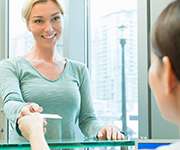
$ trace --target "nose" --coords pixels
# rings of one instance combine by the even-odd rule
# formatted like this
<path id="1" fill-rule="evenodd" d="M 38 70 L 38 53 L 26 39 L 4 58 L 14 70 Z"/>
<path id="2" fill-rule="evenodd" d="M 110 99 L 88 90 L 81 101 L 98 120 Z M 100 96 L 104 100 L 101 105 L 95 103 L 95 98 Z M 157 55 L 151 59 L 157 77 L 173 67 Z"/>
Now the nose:
<path id="1" fill-rule="evenodd" d="M 47 21 L 45 25 L 44 30 L 46 33 L 51 33 L 53 30 L 53 26 L 51 22 Z"/>

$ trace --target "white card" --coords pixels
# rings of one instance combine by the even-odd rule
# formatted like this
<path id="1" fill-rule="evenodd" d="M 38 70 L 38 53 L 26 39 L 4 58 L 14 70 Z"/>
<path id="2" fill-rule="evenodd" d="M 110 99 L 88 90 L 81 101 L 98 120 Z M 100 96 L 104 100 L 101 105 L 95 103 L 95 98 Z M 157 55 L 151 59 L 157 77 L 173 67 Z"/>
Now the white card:
<path id="1" fill-rule="evenodd" d="M 46 119 L 62 119 L 62 117 L 60 115 L 56 114 L 41 114 L 42 117 Z"/>

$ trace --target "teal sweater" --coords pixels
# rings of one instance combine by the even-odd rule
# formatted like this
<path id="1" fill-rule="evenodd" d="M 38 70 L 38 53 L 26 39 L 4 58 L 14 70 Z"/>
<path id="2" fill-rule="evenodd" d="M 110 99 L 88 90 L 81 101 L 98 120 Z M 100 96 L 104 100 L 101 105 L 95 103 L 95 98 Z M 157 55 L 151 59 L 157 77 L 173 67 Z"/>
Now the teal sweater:
<path id="1" fill-rule="evenodd" d="M 62 137 L 65 139 L 76 139 L 76 130 L 78 126 L 85 136 L 95 136 L 100 127 L 97 121 L 92 105 L 89 82 L 89 77 L 87 69 L 84 65 L 78 62 L 67 59 L 66 58 L 67 62 L 63 73 L 55 80 L 49 80 L 39 72 L 25 59 L 21 57 L 19 57 L 12 59 L 8 59 L 1 61 L 0 66 L 0 96 L 4 102 L 4 111 L 11 124 L 10 135 L 10 142 L 20 142 L 24 139 L 18 135 L 15 129 L 16 121 L 20 111 L 23 106 L 30 102 L 34 102 L 38 104 L 43 107 L 43 113 L 54 113 L 58 114 L 63 117 L 62 122 Z M 56 130 L 54 127 L 52 130 Z"/>

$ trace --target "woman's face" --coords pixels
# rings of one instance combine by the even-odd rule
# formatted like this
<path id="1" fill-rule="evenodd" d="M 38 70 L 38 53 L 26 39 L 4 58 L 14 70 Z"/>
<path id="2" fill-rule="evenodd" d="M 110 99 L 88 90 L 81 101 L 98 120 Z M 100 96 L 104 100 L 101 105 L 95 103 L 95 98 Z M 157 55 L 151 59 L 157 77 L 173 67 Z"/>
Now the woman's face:
<path id="1" fill-rule="evenodd" d="M 57 5 L 53 2 L 49 0 L 48 2 L 38 3 L 33 6 L 29 19 L 28 24 L 28 28 L 32 33 L 36 42 L 36 45 L 40 46 L 38 47 L 49 48 L 54 48 L 55 45 L 61 34 L 62 27 L 61 26 L 61 14 L 59 9 Z"/>

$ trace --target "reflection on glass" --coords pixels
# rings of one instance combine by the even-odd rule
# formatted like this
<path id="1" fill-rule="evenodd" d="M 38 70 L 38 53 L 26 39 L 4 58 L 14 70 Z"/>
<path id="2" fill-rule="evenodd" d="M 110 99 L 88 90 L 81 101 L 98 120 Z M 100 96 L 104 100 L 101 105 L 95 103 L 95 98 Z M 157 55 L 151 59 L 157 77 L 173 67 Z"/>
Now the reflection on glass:
<path id="1" fill-rule="evenodd" d="M 91 75 L 94 102 L 95 109 L 97 112 L 99 118 L 105 122 L 112 123 L 123 129 L 123 123 L 127 125 L 127 132 L 130 138 L 137 138 L 138 128 L 138 106 L 137 102 L 138 98 L 137 83 L 137 0 L 126 0 L 128 1 L 120 0 L 105 0 L 107 1 L 99 0 L 90 0 L 90 35 L 91 39 L 90 48 L 90 59 Z M 126 28 L 123 34 L 125 35 L 120 34 L 119 27 L 124 25 Z M 125 36 L 126 41 L 124 47 L 121 46 L 121 41 L 125 38 L 121 36 Z M 125 75 L 122 79 L 123 72 L 122 67 L 124 66 L 124 71 Z M 122 103 L 124 99 L 126 102 L 126 106 Z M 126 113 L 121 113 L 123 112 L 122 107 L 125 109 Z M 127 123 L 123 121 L 124 116 Z M 124 64 L 122 64 L 122 59 L 124 59 Z"/>

